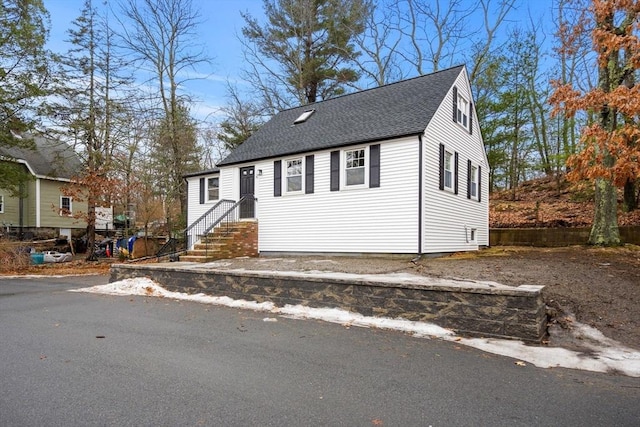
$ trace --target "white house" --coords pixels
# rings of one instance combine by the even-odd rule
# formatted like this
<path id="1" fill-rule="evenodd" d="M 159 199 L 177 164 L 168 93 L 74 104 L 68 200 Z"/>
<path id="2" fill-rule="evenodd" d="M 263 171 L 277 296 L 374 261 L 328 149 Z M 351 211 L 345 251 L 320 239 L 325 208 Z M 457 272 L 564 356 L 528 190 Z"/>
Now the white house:
<path id="1" fill-rule="evenodd" d="M 189 192 L 188 219 L 190 224 L 220 199 L 238 200 L 246 194 L 256 198 L 241 211 L 241 218 L 255 218 L 259 223 L 259 253 L 420 254 L 475 250 L 488 244 L 488 165 L 465 66 L 458 66 L 427 75 L 283 111 L 275 116 L 220 163 L 217 169 L 187 176 Z"/>

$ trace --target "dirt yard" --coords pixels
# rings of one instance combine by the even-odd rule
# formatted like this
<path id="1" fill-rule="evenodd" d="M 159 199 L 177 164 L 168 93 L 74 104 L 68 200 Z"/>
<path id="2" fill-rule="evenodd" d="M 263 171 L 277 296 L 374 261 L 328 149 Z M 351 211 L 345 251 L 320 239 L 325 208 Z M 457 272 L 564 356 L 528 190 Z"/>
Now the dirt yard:
<path id="1" fill-rule="evenodd" d="M 408 258 L 317 257 L 264 258 L 227 260 L 216 263 L 221 268 L 233 269 L 238 268 L 264 270 L 327 271 L 361 273 L 380 273 L 403 272 L 435 277 L 494 281 L 509 285 L 545 285 L 543 295 L 552 315 L 551 321 L 566 327 L 572 327 L 566 314 L 573 313 L 579 322 L 593 326 L 609 337 L 640 350 L 640 247 L 628 245 L 620 248 L 595 248 L 578 246 L 563 248 L 496 247 L 478 252 L 460 253 L 438 258 L 425 257 L 412 263 Z M 72 263 L 32 266 L 20 269 L 19 274 L 86 274 L 90 273 L 107 274 L 109 266 L 108 262 L 89 263 L 76 260 Z M 14 274 L 19 273 L 5 271 L 1 274 Z"/>

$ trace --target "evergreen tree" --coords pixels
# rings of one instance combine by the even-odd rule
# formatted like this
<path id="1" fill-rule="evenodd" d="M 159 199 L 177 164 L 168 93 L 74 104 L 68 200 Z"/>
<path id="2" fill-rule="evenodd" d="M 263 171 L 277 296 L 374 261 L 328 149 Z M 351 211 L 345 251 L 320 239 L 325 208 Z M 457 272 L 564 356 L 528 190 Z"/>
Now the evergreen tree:
<path id="1" fill-rule="evenodd" d="M 246 61 L 252 68 L 246 71 L 246 77 L 259 90 L 267 111 L 274 113 L 285 108 L 332 98 L 345 92 L 347 86 L 356 82 L 359 75 L 353 62 L 357 56 L 356 37 L 364 31 L 366 20 L 372 9 L 368 0 L 264 0 L 264 7 L 267 23 L 262 25 L 247 13 L 243 14 L 245 25 L 243 31 Z"/>
<path id="2" fill-rule="evenodd" d="M 16 147 L 31 148 L 33 143 L 27 138 L 20 138 L 27 132 L 33 130 L 35 126 L 36 110 L 44 96 L 48 94 L 49 75 L 48 64 L 48 55 L 44 47 L 48 34 L 48 24 L 49 16 L 41 0 L 3 0 L 0 6 L 0 147 Z M 0 162 L 0 188 L 5 188 L 17 195 L 21 184 L 29 177 L 24 169 L 9 162 Z"/>

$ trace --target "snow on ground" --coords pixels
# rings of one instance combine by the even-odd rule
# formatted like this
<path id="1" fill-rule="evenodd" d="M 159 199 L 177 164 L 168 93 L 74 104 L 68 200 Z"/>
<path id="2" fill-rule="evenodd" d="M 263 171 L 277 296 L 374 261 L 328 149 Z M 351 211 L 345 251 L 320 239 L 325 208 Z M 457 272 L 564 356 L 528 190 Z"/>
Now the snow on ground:
<path id="1" fill-rule="evenodd" d="M 517 364 L 522 366 L 524 361 L 541 368 L 559 367 L 599 372 L 618 372 L 629 376 L 640 377 L 640 351 L 628 348 L 615 341 L 605 337 L 596 329 L 574 322 L 574 333 L 589 350 L 589 354 L 557 347 L 530 346 L 519 341 L 495 339 L 467 338 L 459 337 L 452 331 L 430 323 L 405 320 L 365 316 L 336 308 L 315 308 L 299 305 L 286 305 L 281 308 L 270 302 L 259 303 L 254 301 L 236 300 L 223 296 L 219 297 L 202 294 L 191 294 L 172 292 L 167 290 L 148 278 L 134 278 L 97 286 L 73 290 L 71 292 L 85 292 L 116 295 L 132 295 L 153 296 L 269 312 L 274 315 L 299 319 L 314 319 L 337 323 L 348 326 L 357 326 L 402 331 L 418 337 L 437 338 L 462 344 L 488 352 L 518 359 Z M 264 321 L 273 322 L 277 319 L 268 316 Z"/>

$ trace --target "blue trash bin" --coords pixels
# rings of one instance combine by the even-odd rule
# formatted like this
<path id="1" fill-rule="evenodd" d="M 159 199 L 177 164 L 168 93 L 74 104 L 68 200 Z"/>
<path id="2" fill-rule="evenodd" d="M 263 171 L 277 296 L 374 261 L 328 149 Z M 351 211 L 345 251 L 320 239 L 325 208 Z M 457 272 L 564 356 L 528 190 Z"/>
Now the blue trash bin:
<path id="1" fill-rule="evenodd" d="M 44 254 L 42 253 L 31 253 L 30 255 L 32 264 L 36 265 L 40 265 L 44 263 Z"/>

